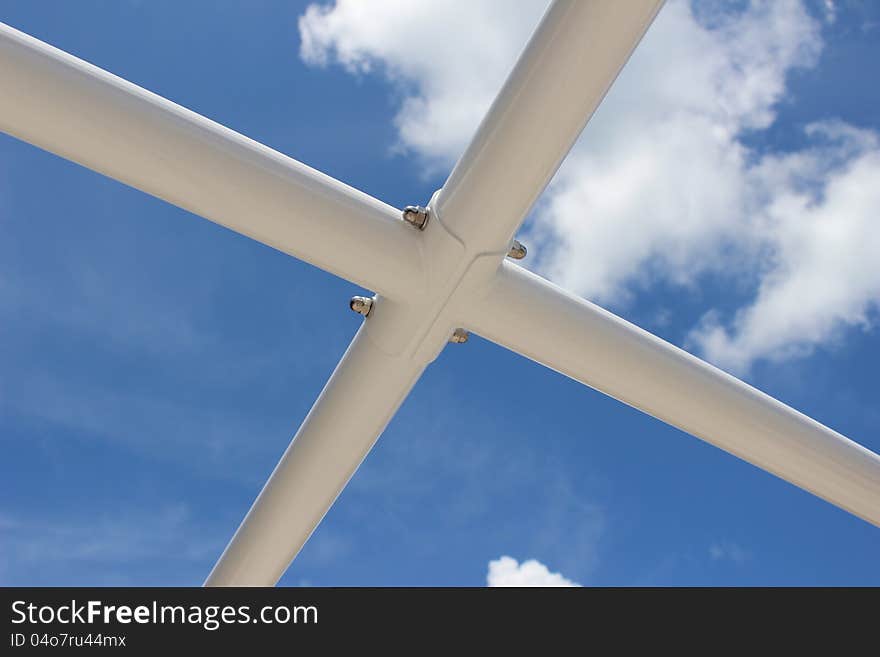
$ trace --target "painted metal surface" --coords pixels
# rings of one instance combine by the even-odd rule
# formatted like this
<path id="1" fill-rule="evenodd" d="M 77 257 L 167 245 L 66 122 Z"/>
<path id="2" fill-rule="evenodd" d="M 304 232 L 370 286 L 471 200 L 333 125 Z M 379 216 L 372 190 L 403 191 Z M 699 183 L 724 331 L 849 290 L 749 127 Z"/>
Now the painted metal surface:
<path id="1" fill-rule="evenodd" d="M 466 150 L 431 206 L 450 231 L 475 251 L 496 252 L 508 249 L 511 238 L 575 141 L 623 67 L 662 5 L 659 0 L 566 0 L 552 3 Z"/>
<path id="2" fill-rule="evenodd" d="M 0 129 L 378 292 L 376 297 L 352 299 L 351 306 L 365 322 L 208 579 L 207 585 L 270 585 L 276 582 L 333 503 L 424 370 L 449 342 L 464 342 L 469 329 L 699 437 L 784 478 L 873 523 L 880 524 L 880 457 L 868 450 L 691 355 L 504 260 L 526 255 L 512 240 L 515 232 L 661 7 L 662 0 L 558 0 L 551 5 L 462 158 L 426 208 L 412 206 L 403 213 L 344 184 L 173 103 L 4 25 L 0 30 Z"/>
<path id="3" fill-rule="evenodd" d="M 425 364 L 404 356 L 390 357 L 374 344 L 362 326 L 255 502 L 207 579 L 207 586 L 275 585 L 363 460 L 422 372 Z"/>
<path id="4" fill-rule="evenodd" d="M 595 305 L 577 297 L 515 265 L 506 263 L 485 297 L 475 301 L 468 315 L 469 326 L 474 332 L 731 453 L 798 486 L 880 527 L 880 456 L 732 376 Z"/>
<path id="5" fill-rule="evenodd" d="M 71 160 L 370 289 L 404 299 L 418 291 L 423 281 L 417 238 L 401 219 L 399 211 L 326 175 L 163 98 L 14 29 L 0 23 L 0 130 L 55 154 Z"/>

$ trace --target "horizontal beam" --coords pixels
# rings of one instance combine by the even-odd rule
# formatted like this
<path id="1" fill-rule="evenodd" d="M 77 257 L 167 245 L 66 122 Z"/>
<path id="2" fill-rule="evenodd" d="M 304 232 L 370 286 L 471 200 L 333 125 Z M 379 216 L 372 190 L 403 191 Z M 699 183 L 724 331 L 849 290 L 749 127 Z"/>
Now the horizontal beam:
<path id="1" fill-rule="evenodd" d="M 361 463 L 424 369 L 426 363 L 400 356 L 390 356 L 375 344 L 366 326 L 362 326 L 247 515 L 207 579 L 205 586 L 274 586 Z"/>
<path id="2" fill-rule="evenodd" d="M 558 0 L 550 6 L 466 150 L 431 205 L 436 216 L 473 252 L 506 252 L 510 240 L 576 140 L 661 7 L 663 0 Z"/>
<path id="3" fill-rule="evenodd" d="M 16 30 L 0 23 L 0 129 L 22 140 L 87 167 L 386 296 L 407 299 L 422 289 L 423 273 L 417 234 L 401 220 L 399 211 L 328 176 L 161 97 Z"/>
<path id="4" fill-rule="evenodd" d="M 561 289 L 515 265 L 505 262 L 484 298 L 475 299 L 467 314 L 467 326 L 478 334 L 689 433 L 778 476 L 880 527 L 880 456 L 728 374 L 620 318 Z"/>

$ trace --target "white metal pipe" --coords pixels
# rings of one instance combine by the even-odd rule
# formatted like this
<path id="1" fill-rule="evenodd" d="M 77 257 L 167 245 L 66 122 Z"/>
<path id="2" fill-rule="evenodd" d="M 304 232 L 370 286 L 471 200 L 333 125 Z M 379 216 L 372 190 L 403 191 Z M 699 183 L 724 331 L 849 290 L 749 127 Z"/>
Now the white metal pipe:
<path id="1" fill-rule="evenodd" d="M 206 581 L 205 586 L 273 586 L 294 558 L 363 460 L 424 369 L 425 362 L 402 356 L 390 356 L 374 342 L 366 326 L 362 326 L 269 479 Z"/>
<path id="2" fill-rule="evenodd" d="M 432 209 L 445 225 L 474 252 L 505 252 L 511 238 L 571 147 L 659 10 L 663 0 L 558 0 L 551 5 L 472 140 L 442 189 L 432 202 Z"/>
<path id="3" fill-rule="evenodd" d="M 880 456 L 728 374 L 595 305 L 581 299 L 515 265 L 505 262 L 485 297 L 475 300 L 467 313 L 467 326 L 477 333 L 512 350 L 681 429 L 782 478 L 880 527 Z"/>
<path id="4" fill-rule="evenodd" d="M 399 211 L 330 177 L 178 105 L 10 27 L 0 23 L 0 130 L 162 199 L 386 296 L 407 299 L 421 289 L 423 274 L 417 234 L 401 220 Z"/>

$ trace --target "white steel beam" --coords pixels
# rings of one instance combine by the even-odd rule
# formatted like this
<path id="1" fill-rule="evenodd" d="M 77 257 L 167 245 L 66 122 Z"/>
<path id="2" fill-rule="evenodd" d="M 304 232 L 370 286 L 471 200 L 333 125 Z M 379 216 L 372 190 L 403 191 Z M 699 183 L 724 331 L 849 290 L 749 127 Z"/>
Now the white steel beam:
<path id="1" fill-rule="evenodd" d="M 516 265 L 505 263 L 484 297 L 475 299 L 468 311 L 467 326 L 480 335 L 687 432 L 780 477 L 880 527 L 880 456 L 726 373 L 597 306 L 575 296 Z"/>
<path id="2" fill-rule="evenodd" d="M 433 211 L 453 234 L 475 252 L 506 252 L 511 238 L 577 138 L 662 5 L 662 0 L 558 0 L 550 6 L 471 142 L 441 190 L 430 203 Z"/>
<path id="3" fill-rule="evenodd" d="M 71 55 L 0 23 L 0 130 L 136 188 L 384 295 L 406 299 L 416 294 L 424 283 L 418 237 L 401 219 L 398 210 L 286 156 Z"/>
<path id="4" fill-rule="evenodd" d="M 415 227 L 404 224 L 395 209 L 241 135 L 0 23 L 0 130 L 110 176 L 382 294 L 371 302 L 373 309 L 208 579 L 207 585 L 270 585 L 278 580 L 350 478 L 427 365 L 438 354 L 455 327 L 463 326 L 756 464 L 876 524 L 880 524 L 880 459 L 877 455 L 679 349 L 511 264 L 501 262 L 516 230 L 603 97 L 662 4 L 661 0 L 558 0 L 552 4 L 460 161 Z"/>
<path id="5" fill-rule="evenodd" d="M 205 582 L 206 586 L 272 586 L 277 582 L 361 463 L 426 366 L 426 362 L 405 356 L 388 354 L 376 345 L 365 323 L 359 331 L 247 515 Z"/>

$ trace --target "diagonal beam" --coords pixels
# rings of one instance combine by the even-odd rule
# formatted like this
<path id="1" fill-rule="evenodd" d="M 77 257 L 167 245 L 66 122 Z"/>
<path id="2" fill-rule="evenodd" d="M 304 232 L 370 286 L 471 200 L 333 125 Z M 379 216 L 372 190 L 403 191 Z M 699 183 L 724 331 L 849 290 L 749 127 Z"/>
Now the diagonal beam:
<path id="1" fill-rule="evenodd" d="M 607 0 L 576 1 L 558 0 L 548 11 L 473 141 L 444 188 L 433 198 L 429 214 L 438 219 L 422 225 L 420 245 L 424 260 L 425 294 L 412 295 L 403 303 L 376 303 L 372 316 L 358 336 L 207 581 L 207 585 L 274 584 L 326 512 L 424 367 L 439 351 L 461 306 L 494 277 L 512 234 L 565 155 L 658 10 L 659 0 L 633 0 L 624 7 Z M 360 376 L 349 363 L 353 354 L 363 356 Z M 354 407 L 365 421 L 352 422 Z"/>
<path id="2" fill-rule="evenodd" d="M 440 192 L 432 199 L 431 208 L 451 232 L 475 252 L 506 252 L 511 238 L 594 112 L 662 5 L 662 0 L 558 0 L 550 6 L 472 140 Z"/>
<path id="3" fill-rule="evenodd" d="M 479 333 L 756 464 L 876 524 L 880 524 L 880 457 L 692 356 L 508 263 L 495 273 L 515 231 L 577 137 L 659 9 L 661 0 L 557 0 L 549 9 L 474 138 L 441 191 L 432 200 L 429 214 L 438 217 L 421 233 L 402 224 L 395 209 L 241 135 L 0 23 L 0 129 L 390 297 L 375 300 L 377 315 L 361 329 L 209 578 L 208 585 L 274 584 L 341 491 L 421 373 L 461 318 Z"/>
<path id="4" fill-rule="evenodd" d="M 722 371 L 614 315 L 555 286 L 517 266 L 505 263 L 483 298 L 475 299 L 468 311 L 468 327 L 487 338 L 702 439 L 784 479 L 880 527 L 880 456 Z"/>
<path id="5" fill-rule="evenodd" d="M 399 219 L 399 211 L 320 172 L 71 55 L 0 23 L 0 130 L 150 194 L 365 287 L 395 298 L 408 298 L 421 290 L 423 275 L 417 235 Z"/>
<path id="6" fill-rule="evenodd" d="M 389 355 L 376 344 L 366 323 L 359 331 L 247 515 L 207 579 L 206 586 L 270 586 L 276 583 L 352 476 L 425 368 L 426 362 L 409 357 Z"/>

